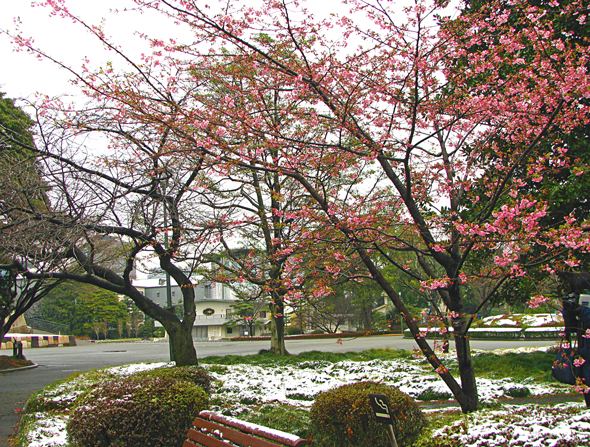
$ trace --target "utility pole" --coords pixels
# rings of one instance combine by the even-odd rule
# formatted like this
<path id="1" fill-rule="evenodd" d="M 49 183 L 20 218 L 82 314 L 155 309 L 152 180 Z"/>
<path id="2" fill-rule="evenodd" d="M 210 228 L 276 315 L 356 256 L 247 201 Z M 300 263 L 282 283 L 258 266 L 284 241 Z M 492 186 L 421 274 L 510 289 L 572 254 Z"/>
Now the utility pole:
<path id="1" fill-rule="evenodd" d="M 165 189 L 166 183 L 164 183 L 163 192 L 164 199 L 163 203 L 164 219 L 164 246 L 167 251 L 169 248 L 168 234 L 167 211 L 167 202 L 165 196 Z M 166 278 L 166 283 L 167 307 L 169 311 L 174 312 L 172 304 L 171 291 L 170 275 L 167 271 L 165 272 Z M 170 334 L 168 334 L 169 346 L 169 353 L 170 361 L 173 362 L 175 361 L 172 345 L 171 341 Z"/>

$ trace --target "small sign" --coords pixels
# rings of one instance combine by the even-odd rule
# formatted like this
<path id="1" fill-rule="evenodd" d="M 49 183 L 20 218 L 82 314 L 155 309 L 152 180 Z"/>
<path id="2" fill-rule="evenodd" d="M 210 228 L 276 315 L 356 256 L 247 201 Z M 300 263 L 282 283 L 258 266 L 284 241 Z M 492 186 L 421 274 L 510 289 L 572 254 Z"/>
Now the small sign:
<path id="1" fill-rule="evenodd" d="M 393 422 L 389 405 L 388 399 L 385 395 L 379 394 L 369 394 L 370 402 L 375 414 L 375 416 L 378 422 L 386 424 L 393 425 Z"/>

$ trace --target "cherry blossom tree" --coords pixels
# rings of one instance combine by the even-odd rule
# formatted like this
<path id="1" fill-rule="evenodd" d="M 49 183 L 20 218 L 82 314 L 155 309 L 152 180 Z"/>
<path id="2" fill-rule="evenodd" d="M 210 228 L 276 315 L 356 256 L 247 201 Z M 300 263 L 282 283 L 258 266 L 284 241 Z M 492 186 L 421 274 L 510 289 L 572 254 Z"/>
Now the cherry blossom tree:
<path id="1" fill-rule="evenodd" d="M 588 235 L 572 215 L 546 229 L 540 224 L 548 205 L 520 188 L 527 180 L 541 179 L 549 166 L 567 163 L 567 149 L 555 137 L 588 122 L 584 98 L 590 97 L 587 47 L 565 44 L 551 22 L 542 19 L 546 11 L 521 1 L 494 2 L 485 10 L 452 20 L 444 18 L 443 2 L 417 1 L 405 10 L 404 21 L 391 2 L 347 1 L 351 13 L 319 21 L 296 3 L 264 1 L 259 9 L 228 1 L 219 15 L 193 0 L 135 0 L 140 7 L 155 9 L 194 32 L 190 42 L 151 40 L 153 51 L 124 75 L 111 66 L 74 73 L 84 92 L 95 101 L 95 115 L 69 120 L 69 129 L 111 129 L 118 150 L 139 148 L 122 160 L 103 156 L 103 166 L 123 169 L 116 176 L 130 176 L 128 166 L 140 166 L 135 157 L 146 162 L 139 185 L 113 177 L 113 184 L 170 206 L 191 192 L 198 175 L 177 178 L 177 196 L 161 193 L 157 186 L 177 172 L 171 168 L 189 162 L 227 170 L 255 167 L 261 173 L 274 173 L 297 182 L 308 201 L 297 209 L 297 217 L 313 220 L 316 224 L 302 232 L 302 241 L 332 241 L 322 245 L 325 269 L 335 276 L 357 265 L 359 280 L 363 275 L 378 284 L 399 310 L 423 354 L 467 413 L 480 406 L 468 339 L 472 316 L 465 312 L 464 286 L 483 276 L 494 282 L 489 297 L 509 278 L 525 276 L 529 267 L 546 266 L 559 257 L 574 265 L 573 250 L 588 250 Z M 421 268 L 422 288 L 437 292 L 445 306 L 456 349 L 460 381 L 453 376 L 434 352 L 390 280 L 383 274 L 385 265 L 409 272 Z M 178 218 L 172 221 L 174 248 L 166 250 L 154 232 L 125 231 L 139 247 L 154 246 L 165 269 L 179 250 L 182 226 Z M 570 2 L 558 12 L 580 22 L 585 19 L 582 2 Z M 61 0 L 46 3 L 55 12 L 72 18 Z M 469 262 L 481 252 L 492 258 L 494 264 Z M 87 29 L 109 45 L 99 26 Z M 259 157 L 267 147 L 277 154 L 271 158 Z M 23 47 L 33 49 L 29 40 L 16 38 Z M 400 263 L 395 252 L 413 255 Z M 298 264 L 290 263 L 287 270 L 294 275 Z M 266 101 L 279 91 L 281 101 Z M 109 127 L 101 124 L 102 116 L 109 116 Z M 107 233 L 113 225 L 94 227 Z M 348 178 L 348 182 L 330 182 L 332 178 Z M 181 214 L 198 222 L 199 215 Z M 210 94 L 223 90 L 223 97 Z"/>
<path id="2" fill-rule="evenodd" d="M 506 9 L 499 1 L 482 12 L 451 21 L 438 17 L 440 5 L 420 1 L 406 9 L 407 21 L 399 24 L 390 3 L 348 2 L 351 13 L 319 22 L 296 4 L 269 1 L 259 10 L 230 2 L 222 14 L 212 15 L 195 1 L 162 0 L 136 3 L 158 9 L 193 29 L 198 45 L 153 42 L 171 57 L 208 67 L 201 82 L 226 86 L 225 98 L 213 104 L 204 97 L 196 98 L 204 106 L 186 112 L 185 126 L 201 128 L 203 148 L 219 158 L 245 164 L 253 161 L 252 146 L 241 135 L 265 136 L 283 157 L 260 167 L 297 180 L 315 204 L 313 218 L 340 232 L 340 246 L 350 247 L 373 280 L 379 284 L 400 311 L 424 355 L 451 390 L 465 412 L 478 409 L 477 390 L 470 353 L 468 329 L 473 318 L 465 313 L 462 287 L 483 274 L 495 281 L 489 296 L 509 278 L 526 275 L 526 269 L 589 247 L 587 235 L 572 217 L 548 229 L 539 224 L 547 205 L 517 189 L 528 178 L 541 178 L 547 164 L 537 156 L 542 141 L 555 141 L 550 163 L 562 163 L 568 148 L 560 147 L 553 136 L 587 122 L 587 109 L 580 100 L 589 96 L 586 47 L 564 46 L 550 22 L 541 20 L 545 11 L 516 0 Z M 376 259 L 396 250 L 410 251 L 426 277 L 422 287 L 438 292 L 445 305 L 452 328 L 460 374 L 460 385 L 434 353 Z M 327 188 L 315 173 L 358 177 L 352 188 Z M 279 90 L 297 106 L 286 109 L 270 107 L 262 100 L 270 90 Z M 484 251 L 493 253 L 494 264 L 484 272 L 468 262 L 473 254 Z M 559 12 L 581 21 L 580 2 L 573 2 Z M 278 130 L 267 117 L 279 113 L 292 123 Z M 535 246 L 545 247 L 538 257 L 528 257 Z M 351 255 L 335 250 L 334 260 Z M 439 270 L 430 269 L 427 258 L 435 262 Z M 464 61 L 459 71 L 453 60 Z"/>
<path id="3" fill-rule="evenodd" d="M 288 354 L 285 347 L 285 295 L 298 283 L 284 274 L 286 267 L 294 253 L 293 247 L 301 232 L 301 220 L 295 213 L 297 197 L 293 196 L 292 179 L 282 178 L 277 172 L 260 172 L 254 167 L 241 169 L 235 168 L 229 173 L 212 177 L 214 194 L 208 193 L 203 201 L 214 213 L 217 218 L 209 220 L 209 225 L 214 228 L 223 250 L 221 253 L 214 253 L 207 258 L 216 268 L 204 273 L 210 276 L 212 280 L 229 284 L 239 284 L 245 282 L 251 285 L 245 289 L 254 291 L 243 298 L 247 301 L 267 301 L 271 316 L 271 352 L 280 355 Z M 260 150 L 258 157 L 273 156 L 266 150 Z M 244 292 L 237 295 L 244 296 Z"/>

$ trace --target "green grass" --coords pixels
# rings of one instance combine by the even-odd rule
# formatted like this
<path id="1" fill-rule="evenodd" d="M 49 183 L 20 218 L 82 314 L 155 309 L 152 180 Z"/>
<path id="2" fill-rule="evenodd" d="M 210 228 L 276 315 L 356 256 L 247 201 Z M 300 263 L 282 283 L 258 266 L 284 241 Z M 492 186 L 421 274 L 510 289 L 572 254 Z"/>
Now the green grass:
<path id="1" fill-rule="evenodd" d="M 472 357 L 475 373 L 477 377 L 494 379 L 509 378 L 513 378 L 517 380 L 522 380 L 532 378 L 537 382 L 544 383 L 555 382 L 555 380 L 551 375 L 551 371 L 555 357 L 555 352 L 551 351 L 547 352 L 536 351 L 528 353 L 509 353 L 505 354 L 483 353 Z M 458 368 L 455 360 L 453 360 L 452 365 L 449 369 L 453 375 L 458 375 Z"/>
<path id="2" fill-rule="evenodd" d="M 458 409 L 453 409 L 436 412 L 426 415 L 428 422 L 427 428 L 423 430 L 421 434 L 414 444 L 414 447 L 444 447 L 450 447 L 449 439 L 440 440 L 440 441 L 433 438 L 432 433 L 444 427 L 453 425 L 458 421 L 462 420 L 466 421 L 466 416 Z"/>
<path id="3" fill-rule="evenodd" d="M 412 352 L 399 349 L 372 349 L 360 352 L 333 353 L 316 351 L 305 352 L 297 355 L 277 356 L 265 350 L 261 351 L 257 354 L 242 356 L 237 355 L 223 356 L 211 356 L 200 359 L 200 363 L 204 365 L 226 365 L 245 364 L 261 366 L 270 365 L 277 366 L 299 364 L 305 362 L 310 362 L 317 361 L 335 363 L 342 361 L 366 361 L 378 359 L 383 360 L 406 359 L 412 358 Z"/>
<path id="4" fill-rule="evenodd" d="M 310 432 L 309 428 L 310 424 L 309 412 L 305 410 L 296 408 L 285 404 L 277 403 L 271 403 L 252 408 L 252 412 L 242 413 L 239 417 L 243 420 L 260 425 L 294 434 L 305 439 L 309 436 Z"/>

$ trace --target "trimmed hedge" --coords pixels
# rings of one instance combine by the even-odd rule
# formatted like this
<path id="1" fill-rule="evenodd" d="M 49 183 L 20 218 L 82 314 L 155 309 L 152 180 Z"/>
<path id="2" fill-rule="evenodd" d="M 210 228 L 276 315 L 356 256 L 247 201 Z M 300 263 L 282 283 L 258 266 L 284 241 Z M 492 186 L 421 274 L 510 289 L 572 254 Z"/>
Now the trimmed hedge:
<path id="1" fill-rule="evenodd" d="M 169 378 L 177 380 L 185 380 L 201 387 L 208 395 L 211 390 L 211 383 L 210 378 L 205 369 L 197 366 L 186 366 L 184 367 L 166 367 L 143 371 L 135 374 L 138 377 L 154 377 Z"/>
<path id="2" fill-rule="evenodd" d="M 410 446 L 416 440 L 427 422 L 419 407 L 413 399 L 396 388 L 373 382 L 361 382 L 342 386 L 317 395 L 310 412 L 310 416 L 315 447 L 374 447 L 385 445 L 388 439 L 385 426 L 377 422 L 370 404 L 369 393 L 383 394 L 388 397 L 392 413 L 395 417 L 394 430 L 399 447 Z"/>
<path id="3" fill-rule="evenodd" d="M 376 330 L 372 331 L 347 332 L 335 333 L 324 333 L 320 331 L 322 333 L 311 333 L 299 335 L 286 335 L 284 339 L 313 339 L 336 338 L 355 338 L 379 335 L 400 335 L 401 333 L 398 329 L 387 331 L 380 331 Z M 247 336 L 249 337 L 233 337 L 228 340 L 233 341 L 255 341 L 270 340 L 270 336 L 257 336 L 253 337 Z"/>
<path id="4" fill-rule="evenodd" d="M 159 447 L 180 447 L 195 416 L 208 407 L 208 396 L 202 388 L 186 380 L 180 380 L 170 377 L 151 377 L 147 375 L 136 375 L 123 379 L 99 384 L 91 388 L 78 398 L 72 410 L 67 427 L 68 439 L 72 447 L 122 447 L 126 446 Z"/>

